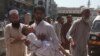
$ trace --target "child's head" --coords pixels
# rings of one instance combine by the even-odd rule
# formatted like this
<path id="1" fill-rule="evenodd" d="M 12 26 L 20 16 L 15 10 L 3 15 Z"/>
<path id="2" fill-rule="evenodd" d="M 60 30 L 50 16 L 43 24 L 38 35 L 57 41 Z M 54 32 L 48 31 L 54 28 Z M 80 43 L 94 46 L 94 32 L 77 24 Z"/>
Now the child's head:
<path id="1" fill-rule="evenodd" d="M 22 29 L 22 34 L 26 36 L 30 33 L 28 27 L 29 26 L 24 26 Z"/>
<path id="2" fill-rule="evenodd" d="M 36 31 L 32 28 L 34 27 L 29 26 L 28 28 L 29 32 L 35 33 L 34 32 Z"/>

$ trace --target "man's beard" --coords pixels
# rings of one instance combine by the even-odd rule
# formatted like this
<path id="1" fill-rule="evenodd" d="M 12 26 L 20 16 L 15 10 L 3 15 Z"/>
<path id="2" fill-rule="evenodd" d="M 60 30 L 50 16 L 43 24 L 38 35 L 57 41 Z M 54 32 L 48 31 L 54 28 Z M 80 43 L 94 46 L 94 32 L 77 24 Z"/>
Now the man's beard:
<path id="1" fill-rule="evenodd" d="M 90 21 L 90 17 L 83 17 L 83 21 L 87 23 Z"/>
<path id="2" fill-rule="evenodd" d="M 35 17 L 35 21 L 39 23 L 44 19 L 42 18 L 40 18 L 36 19 Z"/>
<path id="3" fill-rule="evenodd" d="M 84 22 L 89 23 L 89 19 L 83 19 Z"/>
<path id="4" fill-rule="evenodd" d="M 17 23 L 12 23 L 12 27 L 18 29 L 19 29 L 20 25 L 20 22 L 15 22 Z"/>

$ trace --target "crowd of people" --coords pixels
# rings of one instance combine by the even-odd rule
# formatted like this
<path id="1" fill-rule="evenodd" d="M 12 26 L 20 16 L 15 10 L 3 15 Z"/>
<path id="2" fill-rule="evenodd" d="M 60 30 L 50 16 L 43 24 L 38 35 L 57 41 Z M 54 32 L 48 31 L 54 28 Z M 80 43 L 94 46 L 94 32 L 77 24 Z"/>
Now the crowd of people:
<path id="1" fill-rule="evenodd" d="M 4 33 L 6 48 L 6 56 L 87 56 L 87 49 L 88 51 L 87 46 L 88 48 L 87 43 L 89 37 L 90 29 L 89 18 L 90 20 L 90 10 L 87 8 L 83 8 L 81 12 L 81 17 L 83 17 L 77 20 L 73 21 L 73 17 L 70 15 L 69 14 L 66 18 L 67 22 L 64 22 L 64 18 L 60 16 L 57 17 L 56 21 L 51 19 L 50 17 L 45 17 L 45 8 L 41 6 L 36 6 L 38 7 L 35 7 L 33 11 L 34 13 L 34 19 L 32 20 L 25 20 L 25 23 L 20 23 L 19 19 L 20 19 L 18 10 L 14 9 L 10 10 L 9 13 L 9 19 L 11 23 L 7 24 L 4 29 Z M 70 53 L 68 53 L 65 51 L 66 49 L 70 50 Z M 26 19 L 31 18 L 31 17 L 26 16 L 28 17 L 25 17 Z M 29 15 L 31 14 L 27 13 L 25 14 Z M 32 22 L 29 22 L 30 21 Z"/>

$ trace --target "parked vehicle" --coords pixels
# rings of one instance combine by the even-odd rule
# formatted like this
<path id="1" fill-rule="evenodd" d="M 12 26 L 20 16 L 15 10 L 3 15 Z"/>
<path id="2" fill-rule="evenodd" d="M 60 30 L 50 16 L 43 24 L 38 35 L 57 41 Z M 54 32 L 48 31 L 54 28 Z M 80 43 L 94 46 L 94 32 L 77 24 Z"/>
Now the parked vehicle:
<path id="1" fill-rule="evenodd" d="M 92 28 L 91 29 L 89 41 L 88 45 L 89 49 L 88 47 L 89 51 L 90 56 L 92 55 L 96 55 L 94 56 L 99 55 L 100 55 L 100 15 L 99 15 L 94 19 Z"/>

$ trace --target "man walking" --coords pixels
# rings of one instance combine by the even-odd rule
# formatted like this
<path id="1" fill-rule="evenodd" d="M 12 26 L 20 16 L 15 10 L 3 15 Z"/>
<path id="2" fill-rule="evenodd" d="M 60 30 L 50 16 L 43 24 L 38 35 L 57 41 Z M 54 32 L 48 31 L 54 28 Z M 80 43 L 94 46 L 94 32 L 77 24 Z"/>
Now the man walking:
<path id="1" fill-rule="evenodd" d="M 69 15 L 67 17 L 67 22 L 62 25 L 61 32 L 61 39 L 62 45 L 65 49 L 69 49 L 69 44 L 70 44 L 67 38 L 66 37 L 67 33 L 69 30 L 72 24 L 72 17 L 73 16 Z"/>
<path id="2" fill-rule="evenodd" d="M 61 29 L 64 22 L 64 18 L 63 18 L 60 16 L 57 17 L 57 23 L 56 21 L 54 25 L 56 33 L 59 40 L 61 41 Z"/>
<path id="3" fill-rule="evenodd" d="M 87 8 L 82 8 L 82 10 L 81 14 L 82 18 L 75 21 L 72 25 L 69 31 L 70 38 L 71 46 L 70 44 L 71 52 L 72 56 L 87 56 L 87 44 L 90 33 L 90 26 L 89 22 L 90 14 L 90 10 Z"/>
<path id="4" fill-rule="evenodd" d="M 5 40 L 6 48 L 6 56 L 26 56 L 26 47 L 25 49 L 26 45 L 25 47 L 24 42 L 23 35 L 21 34 L 21 30 L 24 25 L 25 24 L 21 24 L 19 21 L 19 14 L 18 10 L 15 9 L 11 10 L 10 10 L 9 14 L 10 18 L 9 16 L 10 20 L 11 23 L 10 23 L 5 26 L 4 33 Z"/>
<path id="5" fill-rule="evenodd" d="M 53 50 L 52 48 L 53 52 L 51 52 L 50 56 L 62 56 L 60 52 L 59 51 L 61 45 L 59 44 L 61 44 L 59 40 L 60 39 L 58 39 L 53 26 L 47 22 L 42 19 L 46 16 L 44 16 L 45 14 L 45 8 L 41 6 L 38 6 L 34 8 L 34 14 L 35 18 L 34 16 L 35 20 L 35 24 L 34 22 L 31 26 L 35 29 L 35 33 L 39 40 L 44 41 L 48 41 L 53 44 Z M 63 53 L 67 55 L 69 54 L 65 53 Z M 49 53 L 44 53 L 47 54 Z M 62 49 L 61 48 L 61 50 L 62 50 Z M 64 51 L 64 50 L 63 49 L 63 51 Z M 39 54 L 38 53 L 38 55 L 39 55 Z M 42 56 L 42 55 L 41 54 L 41 56 Z"/>

